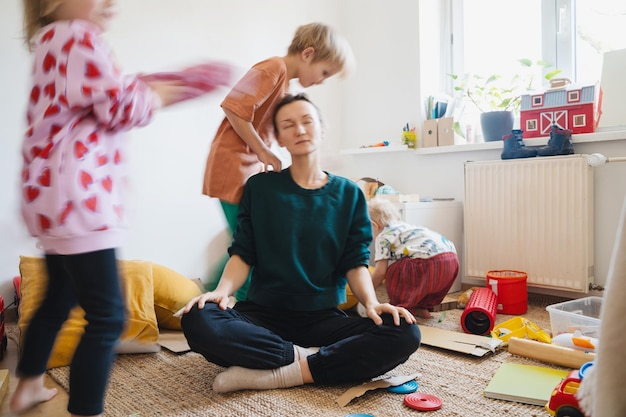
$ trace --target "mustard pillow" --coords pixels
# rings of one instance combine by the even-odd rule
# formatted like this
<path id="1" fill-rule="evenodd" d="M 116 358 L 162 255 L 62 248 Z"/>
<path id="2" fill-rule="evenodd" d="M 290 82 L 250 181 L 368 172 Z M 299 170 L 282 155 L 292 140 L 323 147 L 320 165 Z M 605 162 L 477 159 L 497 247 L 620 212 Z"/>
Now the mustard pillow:
<path id="1" fill-rule="evenodd" d="M 125 329 L 116 348 L 117 353 L 138 352 L 154 352 L 158 350 L 158 329 L 153 306 L 154 301 L 153 294 L 151 262 L 139 261 L 119 261 L 122 290 L 124 294 L 127 310 L 127 317 Z M 19 313 L 18 325 L 22 339 L 33 315 L 44 298 L 48 280 L 44 258 L 21 256 L 19 268 L 21 277 Z M 48 364 L 48 369 L 61 366 L 69 365 L 80 338 L 84 332 L 85 322 L 83 309 L 77 306 L 72 311 L 57 336 Z"/>
<path id="2" fill-rule="evenodd" d="M 188 278 L 164 266 L 156 264 L 152 264 L 152 268 L 154 292 L 154 309 L 159 327 L 163 329 L 177 330 L 181 330 L 180 318 L 173 316 L 177 311 L 188 303 L 193 298 L 202 294 L 201 290 L 195 282 Z"/>
<path id="3" fill-rule="evenodd" d="M 338 305 L 338 308 L 344 311 L 350 310 L 351 309 L 357 305 L 358 301 L 352 292 L 350 287 L 346 284 L 346 302 L 342 303 L 343 304 Z"/>

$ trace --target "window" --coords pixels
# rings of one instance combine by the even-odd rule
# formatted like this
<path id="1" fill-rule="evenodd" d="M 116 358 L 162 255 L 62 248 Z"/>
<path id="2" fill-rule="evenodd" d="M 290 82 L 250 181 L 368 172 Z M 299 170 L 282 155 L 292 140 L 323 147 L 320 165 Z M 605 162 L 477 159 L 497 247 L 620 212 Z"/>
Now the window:
<path id="1" fill-rule="evenodd" d="M 548 63 L 549 67 L 543 68 L 539 66 L 532 71 L 533 81 L 529 88 L 533 90 L 543 90 L 549 86 L 543 76 L 547 73 L 556 69 L 562 70 L 556 77 L 566 78 L 575 83 L 588 84 L 600 81 L 602 72 L 602 60 L 605 52 L 626 48 L 626 36 L 620 36 L 626 26 L 626 2 L 613 0 L 446 0 L 436 4 L 440 4 L 442 42 L 440 48 L 442 56 L 440 62 L 442 70 L 437 83 L 427 80 L 426 86 L 439 85 L 441 90 L 453 95 L 453 79 L 446 74 L 475 74 L 487 77 L 493 74 L 501 75 L 500 81 L 511 80 L 513 75 L 528 72 L 517 61 L 523 59 Z M 459 133 L 471 128 L 480 137 L 478 114 L 472 106 L 462 105 L 454 117 Z M 531 103 L 532 108 L 543 106 L 544 96 L 534 94 Z M 526 120 L 525 130 L 541 129 L 542 123 Z M 576 119 L 574 123 L 584 125 L 584 116 Z M 580 96 L 570 96 L 569 101 L 580 100 Z M 432 45 L 427 45 L 428 52 L 433 57 Z M 422 38 L 428 41 L 433 38 L 421 33 Z M 422 4 L 433 4 L 428 0 L 422 0 Z"/>
<path id="2" fill-rule="evenodd" d="M 499 73 L 505 77 L 519 70 L 517 60 L 523 58 L 548 62 L 553 66 L 546 70 L 561 69 L 561 75 L 575 82 L 592 82 L 600 80 L 603 54 L 609 51 L 626 48 L 626 37 L 619 35 L 626 26 L 626 2 L 611 0 L 450 0 L 451 64 L 448 72 L 459 74 L 471 73 L 488 74 Z"/>

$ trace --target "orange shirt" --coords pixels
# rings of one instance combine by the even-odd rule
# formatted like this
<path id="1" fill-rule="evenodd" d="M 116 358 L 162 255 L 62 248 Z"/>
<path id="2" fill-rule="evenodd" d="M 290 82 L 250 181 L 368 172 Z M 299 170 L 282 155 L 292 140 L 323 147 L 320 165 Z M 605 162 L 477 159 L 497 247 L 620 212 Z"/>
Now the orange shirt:
<path id="1" fill-rule="evenodd" d="M 222 108 L 228 109 L 243 119 L 252 123 L 255 129 L 269 148 L 274 140 L 272 122 L 272 115 L 275 105 L 288 92 L 289 84 L 285 62 L 281 57 L 273 57 L 255 64 L 233 88 L 221 104 Z M 204 176 L 203 194 L 213 197 L 232 204 L 239 204 L 245 183 L 249 177 L 262 171 L 263 167 L 257 156 L 234 130 L 226 116 L 218 129 L 210 148 Z"/>

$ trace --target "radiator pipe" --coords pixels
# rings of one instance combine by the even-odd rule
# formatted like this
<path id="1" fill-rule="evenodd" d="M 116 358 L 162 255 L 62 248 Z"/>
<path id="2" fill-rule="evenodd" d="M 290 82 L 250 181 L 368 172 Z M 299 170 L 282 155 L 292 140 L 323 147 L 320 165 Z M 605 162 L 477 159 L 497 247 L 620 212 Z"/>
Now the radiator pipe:
<path id="1" fill-rule="evenodd" d="M 609 158 L 599 153 L 595 153 L 587 156 L 587 161 L 588 165 L 594 167 L 610 162 L 626 162 L 626 157 L 615 157 Z"/>

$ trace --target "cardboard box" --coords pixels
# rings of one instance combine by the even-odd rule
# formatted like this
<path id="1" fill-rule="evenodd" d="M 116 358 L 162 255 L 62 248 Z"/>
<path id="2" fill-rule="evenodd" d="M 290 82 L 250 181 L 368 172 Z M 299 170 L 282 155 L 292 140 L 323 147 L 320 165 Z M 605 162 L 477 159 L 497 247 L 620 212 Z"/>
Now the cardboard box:
<path id="1" fill-rule="evenodd" d="M 425 120 L 423 124 L 422 135 L 422 147 L 433 147 L 438 146 L 438 127 L 436 119 L 431 119 L 429 120 Z"/>
<path id="2" fill-rule="evenodd" d="M 454 128 L 453 130 L 454 120 L 451 116 L 443 118 L 425 120 L 423 125 L 422 134 L 422 147 L 449 146 L 454 145 Z"/>
<path id="3" fill-rule="evenodd" d="M 450 146 L 454 145 L 454 132 L 453 128 L 454 120 L 452 117 L 447 117 L 443 118 L 437 119 L 437 128 L 438 132 L 437 136 L 438 142 L 437 141 L 438 146 Z"/>

